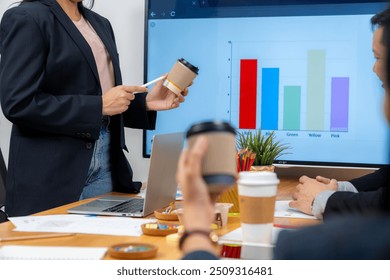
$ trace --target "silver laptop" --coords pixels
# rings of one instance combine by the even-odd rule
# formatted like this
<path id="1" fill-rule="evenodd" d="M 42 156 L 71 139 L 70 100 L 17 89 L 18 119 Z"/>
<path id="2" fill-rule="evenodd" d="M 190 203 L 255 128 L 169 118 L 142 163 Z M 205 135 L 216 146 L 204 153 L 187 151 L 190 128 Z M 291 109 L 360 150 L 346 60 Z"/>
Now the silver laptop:
<path id="1" fill-rule="evenodd" d="M 142 217 L 146 216 L 152 213 L 156 210 L 168 206 L 171 202 L 175 201 L 177 188 L 176 176 L 176 172 L 178 160 L 183 147 L 184 137 L 184 132 L 178 132 L 180 133 L 160 134 L 155 135 L 153 139 L 148 178 L 147 185 L 145 192 L 144 198 L 136 197 L 106 196 L 82 205 L 69 209 L 67 213 L 78 214 L 91 214 L 117 216 Z"/>

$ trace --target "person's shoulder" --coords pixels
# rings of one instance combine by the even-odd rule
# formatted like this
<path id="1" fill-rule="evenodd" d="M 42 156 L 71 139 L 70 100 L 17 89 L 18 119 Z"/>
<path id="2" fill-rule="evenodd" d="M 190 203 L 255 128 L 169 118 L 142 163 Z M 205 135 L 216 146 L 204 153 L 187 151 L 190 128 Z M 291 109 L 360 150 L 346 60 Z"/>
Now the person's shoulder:
<path id="1" fill-rule="evenodd" d="M 6 11 L 3 16 L 5 18 L 12 17 L 10 18 L 17 17 L 24 17 L 28 15 L 29 15 L 35 18 L 46 18 L 49 12 L 49 7 L 45 5 L 44 5 L 39 1 L 34 1 L 32 2 L 25 2 L 16 6 L 12 6 L 7 10 Z"/>
<path id="2" fill-rule="evenodd" d="M 39 14 L 46 13 L 49 11 L 49 7 L 48 6 L 43 4 L 39 1 L 35 1 L 31 2 L 25 2 L 15 6 L 13 6 L 6 11 L 6 13 L 20 13 Z"/>

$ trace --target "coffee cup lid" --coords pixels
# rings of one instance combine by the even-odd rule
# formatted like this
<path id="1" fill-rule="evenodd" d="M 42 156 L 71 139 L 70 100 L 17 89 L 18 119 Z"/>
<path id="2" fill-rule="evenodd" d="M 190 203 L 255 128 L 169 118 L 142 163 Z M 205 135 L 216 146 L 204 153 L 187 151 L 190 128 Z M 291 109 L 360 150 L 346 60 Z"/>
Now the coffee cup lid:
<path id="1" fill-rule="evenodd" d="M 193 72 L 196 74 L 198 74 L 199 70 L 199 68 L 193 65 L 189 62 L 184 59 L 185 58 L 181 58 L 177 60 L 188 68 Z"/>
<path id="2" fill-rule="evenodd" d="M 252 172 L 249 171 L 239 172 L 238 184 L 253 185 L 268 185 L 277 184 L 279 183 L 279 179 L 277 177 L 276 173 L 268 171 Z"/>
<path id="3" fill-rule="evenodd" d="M 187 138 L 193 135 L 201 133 L 214 132 L 226 132 L 231 133 L 235 135 L 236 134 L 235 130 L 228 122 L 218 121 L 207 121 L 205 122 L 197 123 L 191 126 L 187 132 L 186 138 L 187 136 Z"/>

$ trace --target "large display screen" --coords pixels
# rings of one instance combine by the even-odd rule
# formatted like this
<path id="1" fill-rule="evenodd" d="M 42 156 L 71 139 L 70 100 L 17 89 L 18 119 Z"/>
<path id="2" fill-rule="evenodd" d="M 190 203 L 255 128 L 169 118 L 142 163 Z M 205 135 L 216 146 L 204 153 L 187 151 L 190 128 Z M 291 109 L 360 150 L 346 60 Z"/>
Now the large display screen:
<path id="1" fill-rule="evenodd" d="M 156 130 L 144 130 L 144 157 L 150 156 L 153 134 L 185 131 L 195 122 L 214 120 L 228 121 L 240 132 L 260 130 L 266 135 L 275 130 L 276 139 L 289 146 L 288 154 L 281 156 L 276 163 L 285 164 L 355 166 L 379 166 L 389 163 L 388 126 L 383 116 L 382 103 L 384 93 L 381 83 L 372 70 L 374 59 L 372 51 L 373 28 L 369 22 L 372 16 L 386 7 L 387 2 L 353 1 L 318 1 L 312 5 L 307 1 L 179 0 L 147 0 L 146 15 L 145 82 L 166 74 L 179 58 L 183 58 L 199 68 L 199 74 L 191 87 L 185 102 L 177 109 L 158 113 Z"/>

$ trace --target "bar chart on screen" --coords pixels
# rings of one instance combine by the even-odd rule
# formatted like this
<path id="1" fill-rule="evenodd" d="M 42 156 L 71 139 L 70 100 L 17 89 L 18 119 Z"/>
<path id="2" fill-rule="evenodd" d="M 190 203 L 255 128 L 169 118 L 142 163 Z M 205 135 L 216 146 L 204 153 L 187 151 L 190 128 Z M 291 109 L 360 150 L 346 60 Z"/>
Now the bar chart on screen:
<path id="1" fill-rule="evenodd" d="M 240 132 L 261 130 L 264 137 L 274 132 L 275 138 L 291 147 L 290 153 L 278 158 L 280 164 L 311 163 L 319 165 L 361 165 L 388 162 L 388 132 L 382 109 L 383 89 L 380 81 L 372 71 L 375 60 L 372 53 L 372 41 L 373 31 L 370 24 L 371 14 L 342 14 L 336 9 L 336 15 L 321 10 L 319 15 L 299 14 L 288 16 L 269 15 L 257 16 L 251 13 L 248 17 L 226 18 L 189 19 L 187 28 L 182 27 L 180 21 L 174 23 L 162 20 L 151 29 L 155 37 L 156 51 L 150 52 L 152 61 L 162 61 L 161 53 L 172 54 L 172 47 L 163 50 L 160 42 L 170 35 L 171 28 L 176 24 L 182 29 L 182 39 L 174 41 L 177 52 L 171 60 L 183 55 L 198 65 L 201 71 L 180 108 L 159 114 L 155 131 L 149 133 L 172 132 L 187 129 L 191 123 L 216 119 L 230 122 Z M 153 78 L 159 75 L 157 71 L 150 71 L 149 76 Z M 200 31 L 186 35 L 188 29 Z M 171 67 L 167 60 L 166 67 Z"/>
<path id="2" fill-rule="evenodd" d="M 356 78 L 356 72 L 353 61 L 354 51 L 354 42 L 349 40 L 333 40 L 325 38 L 312 44 L 308 40 L 278 41 L 229 42 L 231 50 L 231 82 L 232 121 L 240 129 L 257 129 L 277 131 L 303 131 L 345 133 L 349 132 L 350 92 L 354 89 Z"/>

